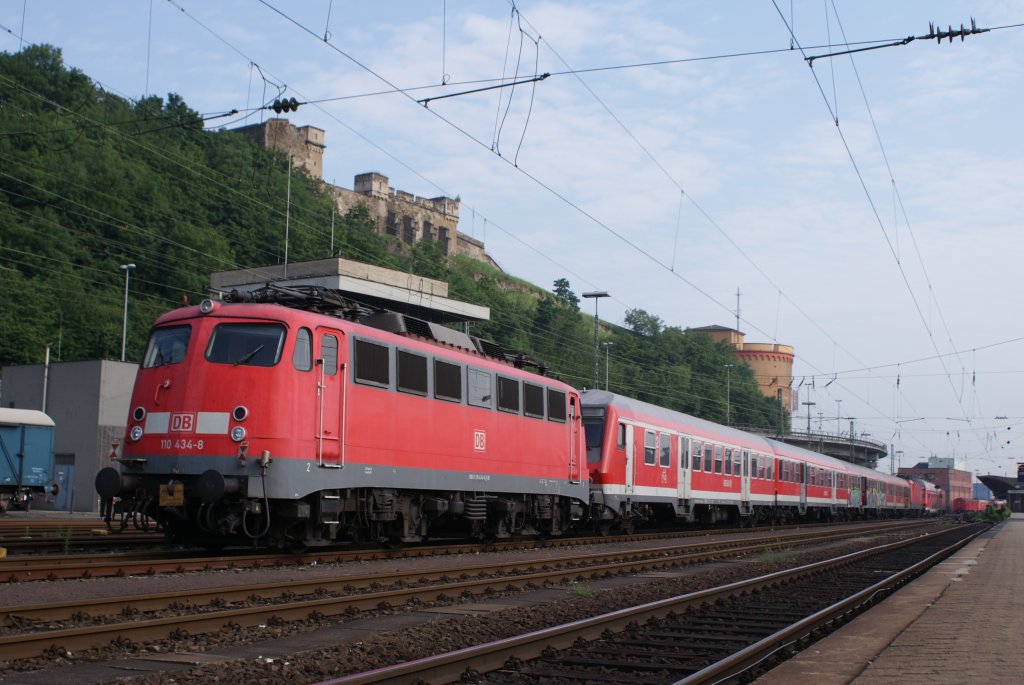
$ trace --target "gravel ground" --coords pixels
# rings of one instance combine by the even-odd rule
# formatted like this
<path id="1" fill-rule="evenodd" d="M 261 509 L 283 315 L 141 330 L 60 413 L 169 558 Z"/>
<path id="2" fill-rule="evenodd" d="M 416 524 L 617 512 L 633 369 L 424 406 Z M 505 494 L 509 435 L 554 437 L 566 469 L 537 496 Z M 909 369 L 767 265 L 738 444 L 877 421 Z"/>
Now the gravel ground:
<path id="1" fill-rule="evenodd" d="M 780 555 L 770 562 L 752 560 L 722 564 L 707 571 L 695 568 L 678 578 L 641 578 L 623 587 L 593 591 L 585 584 L 560 591 L 558 600 L 530 606 L 511 608 L 479 616 L 463 616 L 426 622 L 406 630 L 379 632 L 366 639 L 296 653 L 280 659 L 253 658 L 197 667 L 189 670 L 109 681 L 127 684 L 179 683 L 185 685 L 204 683 L 308 683 L 453 650 L 692 591 L 835 555 L 837 547 Z M 289 577 L 313 578 L 414 568 L 451 568 L 461 562 L 467 565 L 481 561 L 480 553 L 455 557 L 435 557 L 283 569 L 237 570 L 150 577 L 28 583 L 0 586 L 0 604 L 45 602 L 72 593 L 81 598 L 260 582 Z M 302 622 L 252 628 L 228 627 L 216 634 L 191 637 L 184 633 L 160 642 L 141 645 L 128 641 L 73 655 L 56 648 L 44 657 L 0 664 L 0 669 L 19 671 L 46 669 L 61 681 L 61 666 L 92 661 L 105 661 L 161 653 L 228 653 L 239 646 L 338 625 L 367 615 L 354 612 L 350 617 L 313 616 Z M 528 558 L 545 559 L 573 553 L 584 554 L 592 549 L 577 548 L 494 553 L 519 560 Z M 433 606 L 424 604 L 382 609 L 378 617 L 394 616 Z M 850 551 L 880 543 L 877 538 L 842 545 L 841 549 Z M 622 544 L 622 548 L 657 547 L 668 544 L 664 541 Z M 600 545 L 602 552 L 610 549 L 609 545 Z M 487 561 L 496 559 L 488 552 Z"/>

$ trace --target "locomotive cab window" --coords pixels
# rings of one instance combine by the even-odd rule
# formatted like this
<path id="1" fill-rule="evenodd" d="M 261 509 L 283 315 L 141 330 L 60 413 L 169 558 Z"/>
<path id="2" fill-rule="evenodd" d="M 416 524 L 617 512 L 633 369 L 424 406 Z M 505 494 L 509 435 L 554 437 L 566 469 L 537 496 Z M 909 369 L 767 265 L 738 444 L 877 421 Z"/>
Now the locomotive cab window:
<path id="1" fill-rule="evenodd" d="M 462 398 L 461 366 L 436 359 L 434 359 L 434 396 L 438 399 L 455 402 L 461 402 Z"/>
<path id="2" fill-rule="evenodd" d="M 179 363 L 184 359 L 187 349 L 191 331 L 190 325 L 156 328 L 151 332 L 142 364 L 142 368 L 150 368 Z"/>
<path id="3" fill-rule="evenodd" d="M 338 368 L 338 352 L 339 346 L 338 337 L 328 334 L 322 336 L 321 343 L 321 355 L 323 362 L 324 372 L 326 376 L 333 376 L 337 374 Z"/>
<path id="4" fill-rule="evenodd" d="M 296 370 L 305 371 L 311 370 L 312 366 L 312 338 L 310 330 L 306 328 L 300 328 L 296 334 L 292 360 L 293 366 Z"/>
<path id="5" fill-rule="evenodd" d="M 423 396 L 427 395 L 427 357 L 400 349 L 397 352 L 397 386 L 399 391 Z"/>
<path id="6" fill-rule="evenodd" d="M 210 337 L 205 353 L 206 360 L 213 363 L 267 367 L 273 366 L 279 363 L 285 337 L 285 327 L 280 324 L 246 323 L 223 323 L 217 325 Z"/>
<path id="7" fill-rule="evenodd" d="M 355 340 L 355 380 L 360 383 L 385 387 L 390 386 L 390 357 L 389 350 L 386 346 L 363 340 Z"/>

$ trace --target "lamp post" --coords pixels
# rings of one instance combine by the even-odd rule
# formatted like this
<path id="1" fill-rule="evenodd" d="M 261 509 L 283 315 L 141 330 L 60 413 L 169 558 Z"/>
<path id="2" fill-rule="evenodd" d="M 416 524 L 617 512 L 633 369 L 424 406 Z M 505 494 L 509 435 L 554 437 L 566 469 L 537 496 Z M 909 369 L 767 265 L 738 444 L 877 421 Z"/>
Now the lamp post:
<path id="1" fill-rule="evenodd" d="M 605 291 L 592 291 L 582 293 L 583 298 L 593 298 L 595 303 L 594 326 L 594 360 L 593 364 L 594 372 L 594 378 L 593 387 L 598 388 L 599 358 L 598 333 L 598 299 L 605 297 L 609 297 L 609 293 Z"/>
<path id="2" fill-rule="evenodd" d="M 130 274 L 137 266 L 133 263 L 119 265 L 120 269 L 125 272 L 125 285 L 124 298 L 123 321 L 122 341 L 120 361 L 125 362 L 127 325 L 128 298 Z"/>
<path id="3" fill-rule="evenodd" d="M 723 364 L 724 368 L 726 369 L 727 391 L 726 422 L 726 426 L 730 425 L 730 379 L 732 364 Z"/>
<path id="4" fill-rule="evenodd" d="M 614 343 L 611 341 L 607 341 L 603 343 L 606 352 L 605 377 L 605 390 L 608 391 L 609 389 L 609 349 Z"/>

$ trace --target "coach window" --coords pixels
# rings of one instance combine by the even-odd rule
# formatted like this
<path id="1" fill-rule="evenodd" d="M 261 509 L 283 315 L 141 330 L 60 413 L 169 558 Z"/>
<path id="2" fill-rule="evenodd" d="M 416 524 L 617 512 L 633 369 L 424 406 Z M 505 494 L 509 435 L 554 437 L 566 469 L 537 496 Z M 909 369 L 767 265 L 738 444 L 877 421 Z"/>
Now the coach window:
<path id="1" fill-rule="evenodd" d="M 765 479 L 766 475 L 766 463 L 767 459 L 766 455 L 758 455 L 758 479 Z"/>
<path id="2" fill-rule="evenodd" d="M 400 349 L 397 352 L 397 387 L 399 391 L 425 396 L 427 392 L 427 357 Z"/>
<path id="3" fill-rule="evenodd" d="M 701 471 L 702 467 L 702 442 L 695 440 L 692 443 L 692 471 Z"/>
<path id="4" fill-rule="evenodd" d="M 717 444 L 714 449 L 714 474 L 721 474 L 722 472 L 723 447 Z"/>
<path id="5" fill-rule="evenodd" d="M 655 465 L 656 435 L 653 431 L 645 430 L 644 437 L 644 465 Z"/>
<path id="6" fill-rule="evenodd" d="M 497 378 L 497 386 L 498 394 L 497 398 L 499 410 L 509 412 L 518 413 L 520 405 L 519 388 L 519 384 L 518 380 L 499 376 Z"/>
<path id="7" fill-rule="evenodd" d="M 321 337 L 321 354 L 323 361 L 324 374 L 327 376 L 336 376 L 338 369 L 338 352 L 339 344 L 337 336 L 326 334 Z"/>
<path id="8" fill-rule="evenodd" d="M 687 437 L 679 436 L 679 443 L 678 450 L 681 468 L 689 468 L 689 461 L 690 439 Z"/>
<path id="9" fill-rule="evenodd" d="M 544 388 L 527 382 L 523 386 L 523 404 L 524 412 L 525 416 L 544 419 Z"/>
<path id="10" fill-rule="evenodd" d="M 363 340 L 355 340 L 355 380 L 360 383 L 388 387 L 390 383 L 390 357 L 389 350 L 386 346 Z"/>
<path id="11" fill-rule="evenodd" d="M 670 450 L 671 436 L 665 432 L 660 435 L 660 467 L 670 467 Z"/>
<path id="12" fill-rule="evenodd" d="M 743 476 L 748 476 L 750 472 L 750 456 L 749 452 L 744 451 L 742 455 L 743 472 Z M 755 461 L 754 470 L 754 477 L 756 477 L 756 463 Z M 756 454 L 755 457 L 756 460 Z"/>
<path id="13" fill-rule="evenodd" d="M 714 460 L 714 446 L 709 443 L 704 443 L 704 471 L 709 473 L 712 471 Z"/>
<path id="14" fill-rule="evenodd" d="M 766 480 L 774 480 L 774 466 L 775 460 L 774 455 L 767 455 L 766 462 Z"/>
<path id="15" fill-rule="evenodd" d="M 790 475 L 789 462 L 786 460 L 780 460 L 780 480 L 784 482 L 790 482 Z"/>
<path id="16" fill-rule="evenodd" d="M 563 423 L 566 421 L 566 393 L 561 391 L 548 388 L 546 392 L 547 396 L 548 420 Z"/>
<path id="17" fill-rule="evenodd" d="M 735 475 L 740 475 L 742 470 L 741 461 L 741 450 L 735 449 L 733 452 L 733 471 Z M 746 475 L 745 473 L 742 475 Z"/>
<path id="18" fill-rule="evenodd" d="M 733 452 L 733 448 L 725 448 L 724 453 L 724 475 L 732 475 L 733 471 L 732 456 Z M 716 466 L 716 472 L 718 472 L 717 464 Z"/>
<path id="19" fill-rule="evenodd" d="M 467 397 L 469 405 L 485 408 L 491 408 L 492 402 L 491 377 L 489 373 L 475 369 L 469 368 L 467 371 L 467 382 L 468 386 Z"/>
<path id="20" fill-rule="evenodd" d="M 462 398 L 461 366 L 438 359 L 434 359 L 434 398 L 452 402 L 461 402 Z"/>

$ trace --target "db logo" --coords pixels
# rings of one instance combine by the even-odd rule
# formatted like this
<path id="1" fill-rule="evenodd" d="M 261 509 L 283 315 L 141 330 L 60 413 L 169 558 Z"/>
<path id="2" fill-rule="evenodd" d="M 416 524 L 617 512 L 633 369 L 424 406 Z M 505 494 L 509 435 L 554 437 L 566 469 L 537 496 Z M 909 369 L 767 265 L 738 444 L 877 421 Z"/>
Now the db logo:
<path id="1" fill-rule="evenodd" d="M 187 413 L 173 413 L 170 417 L 170 426 L 169 430 L 172 432 L 193 432 L 195 429 L 195 414 Z"/>
<path id="2" fill-rule="evenodd" d="M 474 450 L 480 452 L 485 451 L 486 445 L 486 436 L 484 431 L 478 430 L 474 430 Z"/>

